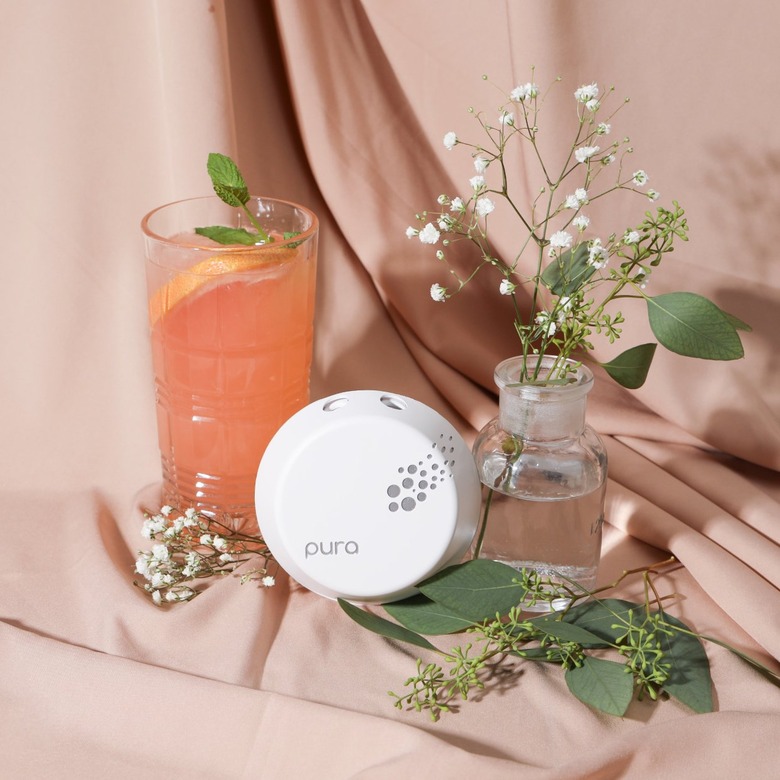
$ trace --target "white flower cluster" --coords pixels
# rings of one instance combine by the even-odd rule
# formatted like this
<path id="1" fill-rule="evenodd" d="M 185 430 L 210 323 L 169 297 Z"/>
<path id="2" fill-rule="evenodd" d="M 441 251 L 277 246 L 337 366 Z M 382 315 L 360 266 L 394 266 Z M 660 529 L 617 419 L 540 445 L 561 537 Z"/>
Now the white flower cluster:
<path id="1" fill-rule="evenodd" d="M 494 267 L 499 274 L 498 294 L 515 298 L 521 285 L 535 284 L 534 309 L 525 323 L 515 300 L 515 328 L 525 346 L 524 355 L 539 349 L 560 349 L 568 354 L 579 346 L 591 348 L 587 336 L 594 331 L 618 338 L 617 320 L 598 309 L 587 293 L 602 282 L 642 289 L 648 283 L 652 227 L 646 221 L 637 229 L 629 228 L 604 240 L 592 234 L 591 217 L 584 213 L 591 202 L 617 191 L 643 192 L 651 202 L 661 197 L 654 189 L 644 190 L 650 178 L 643 168 L 626 174 L 626 157 L 634 153 L 628 137 L 612 141 L 613 121 L 619 107 L 602 118 L 611 89 L 604 94 L 596 82 L 583 84 L 573 91 L 577 120 L 565 165 L 557 180 L 551 180 L 536 142 L 539 115 L 546 98 L 533 81 L 513 87 L 494 121 L 470 110 L 488 136 L 476 144 L 449 130 L 442 138 L 448 152 L 459 146 L 470 149 L 473 170 L 464 178 L 462 194 L 437 196 L 439 211 L 417 213 L 417 226 L 408 226 L 406 235 L 434 248 L 436 259 L 446 264 L 456 283 L 446 286 L 437 282 L 430 286 L 430 298 L 442 304 L 461 291 L 482 267 Z M 540 161 L 545 183 L 526 214 L 509 192 L 511 167 L 504 156 L 511 139 L 533 145 L 535 153 L 527 156 Z M 520 248 L 511 261 L 504 261 L 492 247 L 488 235 L 488 221 L 504 207 L 504 214 L 521 219 L 523 229 Z M 461 277 L 456 264 L 448 264 L 448 247 L 463 238 L 475 245 L 480 256 L 475 271 Z M 528 258 L 536 273 L 520 266 Z M 613 256 L 620 261 L 610 266 Z"/>
<path id="2" fill-rule="evenodd" d="M 149 551 L 139 551 L 135 564 L 135 572 L 143 576 L 146 581 L 142 586 L 156 604 L 189 601 L 200 592 L 189 583 L 193 580 L 228 574 L 254 555 L 259 556 L 265 564 L 242 577 L 242 581 L 249 579 L 256 580 L 264 587 L 273 587 L 276 578 L 267 570 L 271 555 L 261 538 L 249 536 L 235 531 L 228 526 L 189 507 L 183 513 L 166 504 L 157 514 L 145 517 L 141 530 L 142 537 L 156 542 Z"/>

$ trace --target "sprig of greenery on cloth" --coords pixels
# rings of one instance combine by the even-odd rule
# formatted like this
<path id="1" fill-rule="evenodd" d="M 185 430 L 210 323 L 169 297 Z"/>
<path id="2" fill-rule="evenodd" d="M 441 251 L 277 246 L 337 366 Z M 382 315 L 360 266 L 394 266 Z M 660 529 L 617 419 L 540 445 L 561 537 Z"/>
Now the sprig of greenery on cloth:
<path id="1" fill-rule="evenodd" d="M 623 716 L 634 697 L 655 699 L 672 696 L 698 713 L 713 711 L 712 682 L 702 639 L 714 642 L 734 652 L 779 686 L 780 676 L 721 641 L 700 635 L 664 610 L 653 579 L 673 558 L 660 564 L 625 572 L 617 581 L 589 593 L 576 584 L 561 585 L 536 573 L 481 558 L 446 568 L 418 585 L 420 594 L 382 607 L 392 620 L 340 599 L 340 607 L 359 625 L 389 639 L 405 642 L 442 656 L 444 665 L 417 659 L 417 672 L 406 680 L 407 694 L 390 693 L 397 708 L 428 712 L 434 721 L 495 680 L 512 674 L 514 663 L 522 660 L 560 665 L 570 692 L 582 702 L 609 715 Z M 642 603 L 599 596 L 637 573 L 644 579 L 645 597 Z M 540 601 L 552 603 L 559 599 L 570 603 L 565 609 L 530 618 L 523 616 L 517 604 Z M 425 637 L 463 632 L 466 642 L 443 653 Z"/>

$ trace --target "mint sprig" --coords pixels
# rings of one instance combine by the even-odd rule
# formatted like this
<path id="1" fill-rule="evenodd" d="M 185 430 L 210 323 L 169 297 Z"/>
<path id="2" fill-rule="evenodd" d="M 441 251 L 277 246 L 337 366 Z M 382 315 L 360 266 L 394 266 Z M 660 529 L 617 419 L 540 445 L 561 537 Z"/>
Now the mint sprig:
<path id="1" fill-rule="evenodd" d="M 216 195 L 229 206 L 243 209 L 257 232 L 251 232 L 247 229 L 222 226 L 199 227 L 194 229 L 196 234 L 201 235 L 221 244 L 234 244 L 253 245 L 270 243 L 274 240 L 262 227 L 246 205 L 250 198 L 247 185 L 236 164 L 228 156 L 217 153 L 210 153 L 207 162 L 207 169 Z"/>

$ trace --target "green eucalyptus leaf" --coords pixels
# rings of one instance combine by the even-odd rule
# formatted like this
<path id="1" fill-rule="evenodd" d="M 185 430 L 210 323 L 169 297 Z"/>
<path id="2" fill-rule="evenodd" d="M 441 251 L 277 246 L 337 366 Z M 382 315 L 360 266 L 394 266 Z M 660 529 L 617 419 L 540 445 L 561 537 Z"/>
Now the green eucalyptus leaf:
<path id="1" fill-rule="evenodd" d="M 658 341 L 670 351 L 686 356 L 714 360 L 731 360 L 743 357 L 744 351 L 733 318 L 705 297 L 690 292 L 674 292 L 647 298 L 648 315 L 651 328 Z"/>
<path id="2" fill-rule="evenodd" d="M 712 683 L 707 655 L 699 638 L 686 633 L 674 632 L 672 636 L 661 636 L 661 644 L 667 660 L 672 664 L 669 678 L 662 688 L 669 694 L 698 713 L 712 712 L 713 708 L 712 691 Z M 681 620 L 664 613 L 665 622 L 686 631 L 691 631 Z"/>
<path id="3" fill-rule="evenodd" d="M 220 244 L 231 244 L 254 245 L 261 243 L 259 235 L 255 233 L 251 233 L 243 228 L 234 228 L 222 226 L 211 226 L 195 228 L 195 233 L 211 239 Z"/>
<path id="4" fill-rule="evenodd" d="M 619 716 L 624 715 L 633 697 L 633 678 L 622 663 L 596 658 L 586 657 L 581 666 L 566 670 L 565 679 L 571 693 L 586 704 L 608 714 Z"/>
<path id="5" fill-rule="evenodd" d="M 236 164 L 227 156 L 217 153 L 210 153 L 207 162 L 207 170 L 212 182 L 215 193 L 227 204 L 234 207 L 242 207 L 249 199 L 248 188 Z"/>
<path id="6" fill-rule="evenodd" d="M 585 629 L 606 643 L 613 644 L 625 633 L 625 626 L 628 622 L 629 612 L 645 611 L 644 605 L 620 599 L 600 599 L 579 604 L 571 608 L 563 615 L 562 620 Z"/>
<path id="7" fill-rule="evenodd" d="M 724 314 L 735 328 L 735 329 L 750 332 L 752 331 L 752 327 L 748 324 L 731 314 L 722 310 Z"/>
<path id="8" fill-rule="evenodd" d="M 563 252 L 548 265 L 541 274 L 541 281 L 556 295 L 570 295 L 580 288 L 595 272 L 596 268 L 588 262 L 588 244 L 584 242 L 577 246 L 573 252 L 569 249 Z"/>
<path id="9" fill-rule="evenodd" d="M 344 612 L 353 620 L 362 627 L 387 638 L 408 643 L 427 650 L 438 650 L 423 637 L 404 627 L 396 624 L 358 607 L 339 597 L 338 602 Z"/>
<path id="10" fill-rule="evenodd" d="M 467 620 L 421 594 L 413 596 L 403 600 L 383 605 L 386 612 L 397 621 L 411 630 L 422 634 L 433 635 L 449 634 L 463 631 L 473 625 L 472 621 Z"/>
<path id="11" fill-rule="evenodd" d="M 611 378 L 627 389 L 636 389 L 644 385 L 657 345 L 653 343 L 648 343 L 628 349 L 609 362 L 601 364 Z"/>
<path id="12" fill-rule="evenodd" d="M 541 631 L 553 638 L 562 642 L 574 642 L 585 647 L 608 647 L 609 643 L 590 631 L 576 624 L 562 620 L 560 616 L 546 615 L 529 621 Z"/>
<path id="13" fill-rule="evenodd" d="M 519 578 L 519 572 L 511 566 L 486 559 L 477 559 L 447 567 L 418 585 L 419 590 L 426 596 L 457 615 L 473 623 L 480 623 L 487 619 L 494 619 L 497 613 L 503 615 L 522 601 L 525 595 L 525 589 L 519 584 L 513 581 Z"/>

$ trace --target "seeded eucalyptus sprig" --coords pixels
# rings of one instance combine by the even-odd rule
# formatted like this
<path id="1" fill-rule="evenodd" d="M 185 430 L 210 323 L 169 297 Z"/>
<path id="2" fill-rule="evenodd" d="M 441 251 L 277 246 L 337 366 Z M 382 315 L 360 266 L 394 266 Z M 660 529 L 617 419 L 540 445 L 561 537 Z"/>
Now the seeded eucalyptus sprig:
<path id="1" fill-rule="evenodd" d="M 746 661 L 779 687 L 779 675 L 721 641 L 700 635 L 662 609 L 664 598 L 657 592 L 653 579 L 672 558 L 657 565 L 625 572 L 615 582 L 588 593 L 577 585 L 559 584 L 534 572 L 479 558 L 446 568 L 419 585 L 420 594 L 383 607 L 394 622 L 340 599 L 341 608 L 359 625 L 385 637 L 441 654 L 444 665 L 417 659 L 417 673 L 406 680 L 407 694 L 389 693 L 397 708 L 427 711 L 433 720 L 458 706 L 454 703 L 514 674 L 516 662 L 522 660 L 560 665 L 570 692 L 587 705 L 613 715 L 623 716 L 634 697 L 655 699 L 672 697 L 699 713 L 713 711 L 712 683 L 702 639 L 721 645 Z M 646 595 L 643 602 L 598 597 L 632 575 L 642 575 Z M 521 602 L 552 601 L 559 599 L 570 602 L 566 609 L 527 619 L 516 605 Z M 442 635 L 463 632 L 466 642 L 442 653 L 424 635 Z M 618 660 L 602 657 L 610 649 Z"/>

